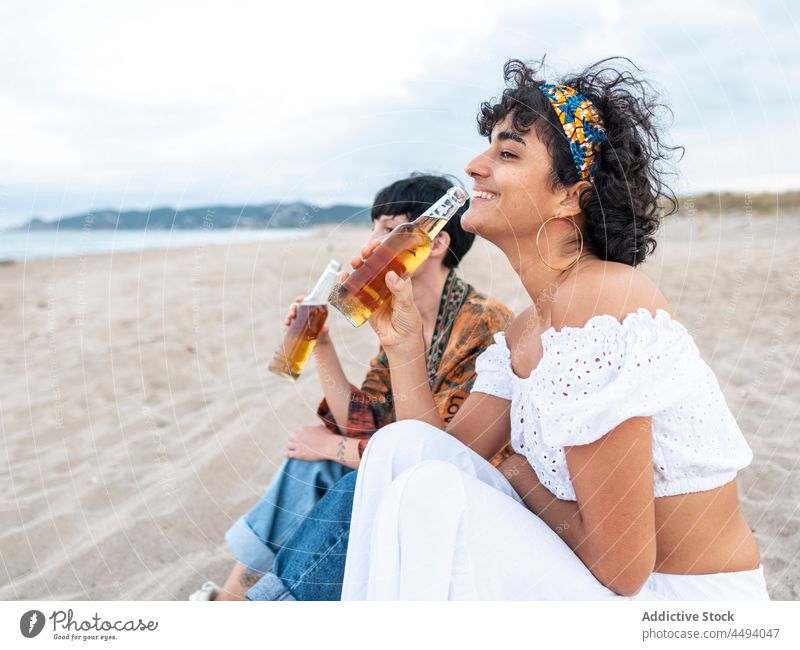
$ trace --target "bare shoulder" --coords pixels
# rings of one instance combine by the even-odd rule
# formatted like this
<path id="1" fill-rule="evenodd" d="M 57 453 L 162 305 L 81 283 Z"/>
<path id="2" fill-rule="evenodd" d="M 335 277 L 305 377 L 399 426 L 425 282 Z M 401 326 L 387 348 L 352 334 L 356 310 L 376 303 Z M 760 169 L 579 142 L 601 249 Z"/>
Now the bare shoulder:
<path id="1" fill-rule="evenodd" d="M 535 306 L 532 304 L 525 308 L 511 320 L 506 330 L 506 336 L 509 341 L 513 341 L 521 336 L 525 333 L 544 329 L 543 325 Z"/>
<path id="2" fill-rule="evenodd" d="M 664 296 L 652 280 L 640 270 L 626 264 L 597 260 L 581 268 L 559 287 L 553 299 L 551 319 L 554 327 L 582 327 L 593 316 L 604 314 L 612 316 L 621 321 L 627 315 L 643 308 L 654 314 L 659 309 L 664 310 L 674 318 L 675 314 Z"/>

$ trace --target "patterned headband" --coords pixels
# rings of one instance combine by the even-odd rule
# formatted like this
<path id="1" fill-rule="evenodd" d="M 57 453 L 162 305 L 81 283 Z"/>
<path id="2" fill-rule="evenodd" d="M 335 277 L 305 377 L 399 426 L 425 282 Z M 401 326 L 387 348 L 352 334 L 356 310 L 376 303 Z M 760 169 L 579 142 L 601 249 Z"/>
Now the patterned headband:
<path id="1" fill-rule="evenodd" d="M 599 114 L 589 99 L 569 86 L 557 84 L 544 84 L 539 87 L 553 107 L 568 140 L 573 160 L 581 180 L 587 180 L 591 175 L 593 166 L 601 145 L 607 140 L 604 126 Z"/>

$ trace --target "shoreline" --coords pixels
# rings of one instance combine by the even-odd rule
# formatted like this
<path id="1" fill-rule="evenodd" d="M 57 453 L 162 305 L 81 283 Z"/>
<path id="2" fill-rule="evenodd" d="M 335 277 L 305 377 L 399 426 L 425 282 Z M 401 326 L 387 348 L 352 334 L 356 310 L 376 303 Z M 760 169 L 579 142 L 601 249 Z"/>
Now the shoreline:
<path id="1" fill-rule="evenodd" d="M 312 238 L 320 233 L 322 228 L 276 228 L 263 230 L 219 229 L 132 230 L 43 230 L 18 232 L 16 238 L 0 240 L 0 264 L 27 263 L 35 260 L 108 254 L 117 254 L 155 250 L 246 244 L 256 242 L 283 241 Z M 16 248 L 25 246 L 25 250 L 18 252 Z"/>
<path id="2" fill-rule="evenodd" d="M 36 254 L 29 257 L 5 256 L 0 246 L 0 265 L 11 265 L 19 263 L 28 263 L 36 260 L 109 254 L 115 255 L 132 252 L 228 245 L 232 246 L 257 242 L 280 241 L 311 238 L 338 230 L 362 232 L 370 230 L 366 225 L 338 224 L 326 224 L 305 228 L 239 229 L 235 228 L 157 229 L 87 229 L 43 229 L 39 230 L 9 229 L 0 231 L 0 235 L 12 234 L 20 237 L 50 239 L 54 240 L 58 237 L 88 239 L 102 237 L 113 241 L 117 238 L 121 239 L 150 237 L 155 239 L 203 237 L 213 238 L 219 236 L 221 241 L 191 241 L 168 243 L 162 241 L 149 245 L 127 248 L 74 251 L 53 255 Z M 767 224 L 800 218 L 800 211 L 778 217 L 751 210 L 742 209 L 722 215 L 703 211 L 681 211 L 665 219 L 661 228 L 682 227 L 676 224 L 724 227 L 742 223 Z M 233 233 L 236 237 L 230 238 Z"/>

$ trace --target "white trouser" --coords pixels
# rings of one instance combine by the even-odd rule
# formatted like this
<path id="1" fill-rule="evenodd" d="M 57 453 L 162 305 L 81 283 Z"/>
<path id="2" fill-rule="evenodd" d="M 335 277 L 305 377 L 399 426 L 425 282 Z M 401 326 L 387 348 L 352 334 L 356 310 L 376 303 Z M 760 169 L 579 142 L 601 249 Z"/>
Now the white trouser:
<path id="1" fill-rule="evenodd" d="M 599 582 L 553 530 L 524 506 L 506 478 L 491 464 L 446 433 L 419 421 L 400 421 L 377 431 L 366 450 L 358 472 L 342 596 L 342 600 L 542 599 L 569 600 L 622 599 Z M 721 574 L 683 576 L 653 573 L 636 599 L 650 600 L 673 599 L 700 600 L 767 599 L 762 568 L 752 571 Z"/>

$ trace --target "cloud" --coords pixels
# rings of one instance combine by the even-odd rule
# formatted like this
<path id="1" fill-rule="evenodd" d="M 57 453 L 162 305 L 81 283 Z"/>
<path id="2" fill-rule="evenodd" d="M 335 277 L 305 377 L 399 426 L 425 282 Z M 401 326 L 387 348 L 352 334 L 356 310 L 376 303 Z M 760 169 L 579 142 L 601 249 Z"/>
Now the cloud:
<path id="1" fill-rule="evenodd" d="M 553 74 L 614 54 L 630 55 L 664 89 L 676 116 L 671 137 L 688 148 L 680 169 L 690 190 L 800 186 L 793 154 L 785 145 L 788 124 L 798 124 L 796 92 L 800 71 L 794 52 L 798 34 L 794 8 L 782 3 L 679 2 L 670 5 L 612 1 L 572 4 L 569 11 L 552 3 L 435 3 L 412 0 L 389 8 L 361 2 L 319 3 L 126 2 L 44 3 L 5 2 L 0 10 L 0 107 L 6 119 L 0 124 L 0 225 L 26 220 L 33 212 L 50 216 L 92 208 L 303 199 L 322 202 L 368 201 L 379 185 L 416 168 L 460 173 L 466 163 L 482 146 L 473 122 L 480 102 L 502 91 L 501 64 L 511 56 L 531 58 L 545 54 Z"/>

